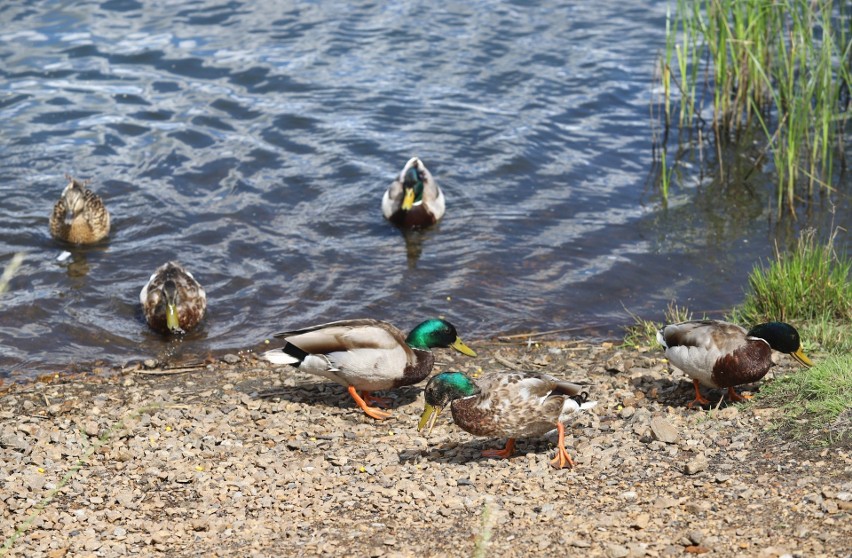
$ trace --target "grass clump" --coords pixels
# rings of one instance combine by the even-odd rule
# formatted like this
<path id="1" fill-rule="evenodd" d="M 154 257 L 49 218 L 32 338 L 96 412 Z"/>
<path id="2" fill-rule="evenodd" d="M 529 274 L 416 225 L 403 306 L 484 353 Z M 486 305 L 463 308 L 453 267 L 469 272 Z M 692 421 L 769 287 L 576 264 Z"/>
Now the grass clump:
<path id="1" fill-rule="evenodd" d="M 817 343 L 827 352 L 852 352 L 852 284 L 850 280 L 852 261 L 846 254 L 835 250 L 836 230 L 823 245 L 818 240 L 814 229 L 806 229 L 800 236 L 794 249 L 786 253 L 782 253 L 776 249 L 776 257 L 767 267 L 756 265 L 749 277 L 749 286 L 744 303 L 732 313 L 732 317 L 739 322 L 753 324 L 771 320 L 783 321 L 794 324 L 801 331 L 803 339 Z"/>
<path id="2" fill-rule="evenodd" d="M 779 426 L 801 437 L 818 435 L 827 436 L 829 442 L 838 442 L 847 441 L 852 430 L 852 355 L 832 355 L 812 368 L 783 376 L 763 385 L 757 396 L 757 401 L 778 407 L 784 412 L 784 417 Z"/>

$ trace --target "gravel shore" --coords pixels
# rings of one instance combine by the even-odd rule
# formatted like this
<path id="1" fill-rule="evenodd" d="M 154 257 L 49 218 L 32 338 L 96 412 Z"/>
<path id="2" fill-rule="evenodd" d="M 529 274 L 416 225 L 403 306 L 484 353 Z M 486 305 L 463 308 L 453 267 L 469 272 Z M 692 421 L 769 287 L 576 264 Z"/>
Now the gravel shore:
<path id="1" fill-rule="evenodd" d="M 564 341 L 516 344 L 487 341 L 470 343 L 480 354 L 475 360 L 441 349 L 435 370 L 489 371 L 503 369 L 538 370 L 590 385 L 591 398 L 600 404 L 567 428 L 566 446 L 577 465 L 572 471 L 550 469 L 553 440 L 520 440 L 518 453 L 510 461 L 481 458 L 481 450 L 502 447 L 506 440 L 474 438 L 451 423 L 449 412 L 442 415 L 429 438 L 416 432 L 424 384 L 391 392 L 393 418 L 379 423 L 360 413 L 342 387 L 314 377 L 273 368 L 249 353 L 166 374 L 140 366 L 109 374 L 99 370 L 3 386 L 0 395 L 0 514 L 7 555 L 33 557 L 157 555 L 180 556 L 583 556 L 629 557 L 682 555 L 852 557 L 852 452 L 849 445 L 810 450 L 767 431 L 777 411 L 752 404 L 725 407 L 711 412 L 686 409 L 693 389 L 683 374 L 670 372 L 661 352 L 626 351 L 610 344 Z M 797 365 L 785 357 L 774 374 L 795 373 Z M 709 391 L 717 401 L 723 392 Z"/>

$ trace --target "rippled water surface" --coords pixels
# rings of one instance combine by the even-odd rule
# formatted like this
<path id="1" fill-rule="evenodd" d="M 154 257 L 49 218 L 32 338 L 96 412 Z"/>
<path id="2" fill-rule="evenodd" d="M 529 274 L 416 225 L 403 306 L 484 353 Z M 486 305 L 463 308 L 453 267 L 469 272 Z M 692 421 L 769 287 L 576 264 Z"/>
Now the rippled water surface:
<path id="1" fill-rule="evenodd" d="M 76 1 L 7 2 L 0 9 L 0 257 L 4 266 L 15 252 L 25 252 L 25 261 L 0 301 L 0 375 L 17 377 L 99 360 L 118 364 L 141 357 L 194 356 L 255 346 L 277 330 L 335 319 L 366 316 L 390 320 L 406 330 L 427 316 L 446 315 L 466 339 L 533 330 L 565 330 L 564 335 L 609 335 L 630 320 L 625 309 L 658 319 L 671 298 L 698 310 L 722 310 L 740 301 L 745 276 L 757 259 L 769 256 L 776 232 L 769 223 L 770 195 L 762 191 L 735 195 L 701 187 L 684 188 L 664 210 L 648 181 L 652 166 L 649 103 L 654 95 L 653 67 L 663 43 L 666 4 L 654 1 L 540 2 L 352 2 Z M 138 304 L 138 291 L 156 267 L 171 258 L 183 262 L 206 287 L 211 306 L 202 327 L 177 343 L 148 331 Z M 385 188 L 413 154 L 421 157 L 445 190 L 449 211 L 438 227 L 406 238 L 381 218 L 380 199 Z M 63 249 L 48 234 L 48 216 L 64 185 L 65 172 L 90 181 L 112 212 L 113 231 L 104 245 L 76 249 L 66 262 L 56 260 Z"/>

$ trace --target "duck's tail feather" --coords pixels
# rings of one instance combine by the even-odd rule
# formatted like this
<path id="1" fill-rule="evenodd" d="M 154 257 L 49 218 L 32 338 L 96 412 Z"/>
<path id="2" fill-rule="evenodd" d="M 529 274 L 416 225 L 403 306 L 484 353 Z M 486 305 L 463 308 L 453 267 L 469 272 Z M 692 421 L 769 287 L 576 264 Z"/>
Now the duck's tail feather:
<path id="1" fill-rule="evenodd" d="M 260 356 L 271 363 L 290 365 L 297 367 L 310 355 L 298 347 L 288 342 L 284 347 L 267 351 Z"/>

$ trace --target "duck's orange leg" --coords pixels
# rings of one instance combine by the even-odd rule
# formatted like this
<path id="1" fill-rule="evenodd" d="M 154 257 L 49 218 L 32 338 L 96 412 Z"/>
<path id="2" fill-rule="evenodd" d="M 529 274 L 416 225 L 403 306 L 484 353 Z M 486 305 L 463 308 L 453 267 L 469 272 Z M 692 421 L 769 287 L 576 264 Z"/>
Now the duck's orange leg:
<path id="1" fill-rule="evenodd" d="M 368 406 L 366 402 L 361 397 L 357 392 L 354 386 L 349 385 L 347 390 L 356 403 L 368 416 L 377 420 L 384 420 L 392 416 L 392 414 L 373 407 Z"/>
<path id="2" fill-rule="evenodd" d="M 735 391 L 733 387 L 728 387 L 728 396 L 731 401 L 740 402 L 750 400 L 753 396 L 739 394 Z"/>
<path id="3" fill-rule="evenodd" d="M 493 457 L 497 458 L 508 459 L 514 453 L 515 445 L 515 438 L 509 438 L 504 448 L 500 450 L 485 450 L 482 452 L 482 456 L 487 457 Z"/>
<path id="4" fill-rule="evenodd" d="M 557 453 L 554 459 L 550 463 L 554 468 L 561 469 L 568 465 L 572 468 L 574 467 L 574 463 L 564 446 L 565 431 L 564 426 L 561 422 L 557 424 L 558 434 Z"/>
<path id="5" fill-rule="evenodd" d="M 369 391 L 365 390 L 361 392 L 361 396 L 365 402 L 369 405 L 377 405 L 380 407 L 387 407 L 392 403 L 391 399 L 382 397 L 375 396 Z"/>
<path id="6" fill-rule="evenodd" d="M 690 408 L 697 404 L 701 406 L 708 405 L 710 404 L 710 401 L 702 396 L 699 388 L 700 384 L 698 380 L 693 380 L 696 398 L 686 406 Z"/>

